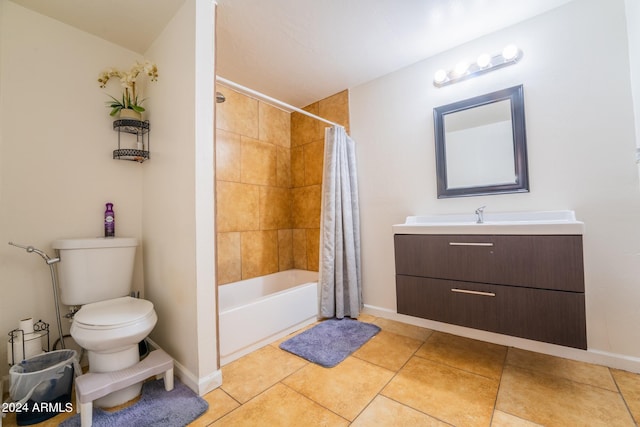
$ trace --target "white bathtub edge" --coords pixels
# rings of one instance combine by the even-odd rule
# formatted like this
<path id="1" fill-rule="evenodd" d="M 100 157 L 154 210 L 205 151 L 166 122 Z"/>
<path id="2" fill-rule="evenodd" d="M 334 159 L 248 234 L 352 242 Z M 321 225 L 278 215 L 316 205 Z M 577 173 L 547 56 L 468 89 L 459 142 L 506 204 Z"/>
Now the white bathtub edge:
<path id="1" fill-rule="evenodd" d="M 270 344 L 294 332 L 318 321 L 318 315 L 307 319 L 299 323 L 277 333 L 265 338 L 246 347 L 237 350 L 229 354 L 220 354 L 220 362 L 221 366 L 226 365 L 241 357 Z"/>
<path id="2" fill-rule="evenodd" d="M 270 294 L 264 295 L 254 300 L 247 302 L 242 305 L 237 305 L 220 310 L 219 313 L 223 315 L 230 314 L 240 310 L 245 310 L 253 306 L 258 305 L 267 299 L 272 298 L 276 298 L 280 296 L 284 295 L 294 290 L 300 289 L 307 286 L 312 286 L 317 287 L 317 282 L 307 282 L 298 284 L 290 288 L 278 291 Z"/>
<path id="3" fill-rule="evenodd" d="M 238 307 L 243 308 L 249 302 L 255 302 L 278 294 L 285 293 L 296 287 L 310 283 L 317 283 L 318 279 L 318 272 L 296 269 L 291 269 L 265 275 L 242 280 L 236 282 L 223 284 L 218 286 L 218 308 L 220 313 L 226 313 Z"/>
<path id="4" fill-rule="evenodd" d="M 309 278 L 317 278 L 317 272 L 297 270 L 288 270 L 282 272 L 225 285 L 224 292 L 220 289 L 218 294 L 219 304 L 218 322 L 219 328 L 219 350 L 221 365 L 225 365 L 240 357 L 265 346 L 317 320 L 318 316 L 318 281 L 306 282 Z"/>

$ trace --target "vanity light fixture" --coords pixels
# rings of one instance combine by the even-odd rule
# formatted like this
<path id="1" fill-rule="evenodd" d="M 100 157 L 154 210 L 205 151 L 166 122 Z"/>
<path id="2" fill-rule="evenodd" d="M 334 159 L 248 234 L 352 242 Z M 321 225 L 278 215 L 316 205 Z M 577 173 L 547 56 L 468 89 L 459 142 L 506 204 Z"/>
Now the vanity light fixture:
<path id="1" fill-rule="evenodd" d="M 510 65 L 517 63 L 523 57 L 523 52 L 515 44 L 510 44 L 505 47 L 501 53 L 492 56 L 485 53 L 481 54 L 473 64 L 469 64 L 465 62 L 460 62 L 452 69 L 448 71 L 441 69 L 435 73 L 433 82 L 434 86 L 439 87 L 445 86 L 469 78 Z"/>

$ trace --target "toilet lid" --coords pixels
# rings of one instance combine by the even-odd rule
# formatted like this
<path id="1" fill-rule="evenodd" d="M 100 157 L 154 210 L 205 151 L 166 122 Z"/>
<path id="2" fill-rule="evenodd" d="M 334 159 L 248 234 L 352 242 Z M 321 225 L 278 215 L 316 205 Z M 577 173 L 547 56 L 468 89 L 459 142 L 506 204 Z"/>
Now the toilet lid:
<path id="1" fill-rule="evenodd" d="M 115 327 L 138 321 L 145 318 L 153 312 L 153 304 L 149 301 L 142 299 L 133 298 L 129 296 L 83 305 L 79 311 L 74 315 L 74 321 L 88 326 L 107 327 Z"/>

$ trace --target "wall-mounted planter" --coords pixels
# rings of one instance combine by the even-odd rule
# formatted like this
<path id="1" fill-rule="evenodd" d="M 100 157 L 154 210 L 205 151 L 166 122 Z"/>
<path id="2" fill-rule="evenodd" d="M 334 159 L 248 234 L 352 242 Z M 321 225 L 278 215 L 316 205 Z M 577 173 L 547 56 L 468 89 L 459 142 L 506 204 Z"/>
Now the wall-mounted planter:
<path id="1" fill-rule="evenodd" d="M 119 118 L 122 119 L 136 120 L 140 121 L 142 120 L 142 116 L 141 112 L 136 111 L 132 109 L 121 109 L 119 113 Z"/>

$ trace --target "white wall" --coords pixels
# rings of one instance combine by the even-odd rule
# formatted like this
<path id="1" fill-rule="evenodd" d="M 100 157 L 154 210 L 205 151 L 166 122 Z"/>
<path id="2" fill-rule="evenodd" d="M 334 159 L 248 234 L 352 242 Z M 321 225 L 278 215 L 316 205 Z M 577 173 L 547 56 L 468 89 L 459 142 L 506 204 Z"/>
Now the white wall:
<path id="1" fill-rule="evenodd" d="M 2 9 L 0 25 L 0 115 L 2 122 L 0 137 L 0 375 L 7 374 L 6 353 L 6 335 L 22 318 L 32 316 L 50 323 L 52 344 L 58 338 L 49 268 L 40 257 L 7 245 L 9 240 L 41 248 L 53 257 L 52 240 L 63 237 L 90 237 L 102 235 L 105 204 L 109 200 L 115 204 L 117 235 L 141 238 L 142 188 L 142 167 L 139 163 L 113 160 L 112 151 L 117 146 L 117 135 L 112 129 L 112 120 L 105 105 L 108 93 L 119 93 L 118 83 L 101 90 L 97 82 L 98 74 L 107 67 L 129 68 L 139 55 L 5 0 L 0 0 Z M 141 290 L 143 285 L 142 253 L 139 249 L 135 273 L 135 288 Z"/>
<path id="2" fill-rule="evenodd" d="M 118 96 L 120 89 L 117 81 L 100 90 L 97 81 L 98 74 L 107 67 L 127 69 L 142 56 L 5 0 L 0 1 L 0 218 L 0 338 L 27 316 L 39 317 L 51 324 L 53 342 L 57 337 L 49 267 L 38 257 L 5 244 L 9 240 L 34 245 L 54 255 L 50 242 L 59 237 L 101 236 L 105 201 L 115 202 L 117 236 L 135 236 L 140 240 L 133 286 L 153 302 L 160 320 L 150 337 L 175 358 L 178 373 L 186 384 L 201 394 L 221 384 L 217 355 L 213 191 L 213 152 L 214 1 L 187 0 L 144 56 L 159 64 L 159 82 L 145 85 L 144 94 L 151 131 L 151 160 L 142 164 L 111 159 L 118 140 L 105 104 L 107 93 Z M 0 346 L 0 376 L 7 374 L 5 339 Z"/>
<path id="3" fill-rule="evenodd" d="M 560 8 L 510 28 L 492 34 L 350 90 L 351 127 L 358 149 L 362 226 L 364 303 L 374 312 L 393 317 L 396 310 L 392 224 L 404 222 L 407 215 L 434 213 L 472 213 L 477 206 L 487 205 L 486 212 L 573 209 L 586 226 L 584 241 L 587 323 L 589 353 L 461 328 L 449 329 L 467 335 L 546 352 L 613 364 L 640 371 L 640 286 L 640 188 L 634 160 L 635 144 L 624 1 L 577 0 Z M 434 107 L 512 86 L 524 84 L 525 109 L 529 160 L 530 193 L 484 196 L 437 200 L 436 193 L 435 158 L 432 112 Z M 437 69 L 453 67 L 460 59 L 472 60 L 484 51 L 495 54 L 511 41 L 523 49 L 524 57 L 519 64 L 439 89 L 432 85 L 432 76 Z M 431 322 L 431 326 L 447 329 L 444 325 Z"/>
<path id="4" fill-rule="evenodd" d="M 637 24 L 640 20 L 640 2 L 636 0 L 625 0 L 628 33 L 631 81 L 634 104 L 635 115 L 636 143 L 640 145 L 640 28 Z M 640 170 L 640 161 L 638 161 L 639 172 Z"/>
<path id="5" fill-rule="evenodd" d="M 213 154 L 214 122 L 213 63 L 214 5 L 212 1 L 188 0 L 145 54 L 159 65 L 159 84 L 150 85 L 148 92 L 153 101 L 153 109 L 150 113 L 152 158 L 144 166 L 143 219 L 145 286 L 146 295 L 154 304 L 159 320 L 151 338 L 176 359 L 178 370 L 184 382 L 201 394 L 222 383 L 217 360 L 215 278 L 214 267 Z"/>

